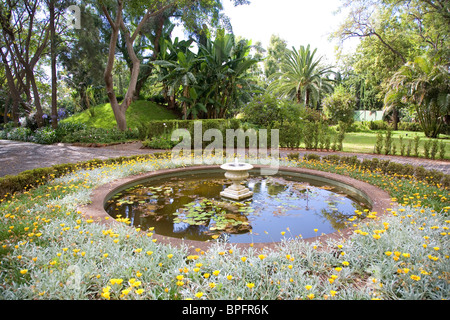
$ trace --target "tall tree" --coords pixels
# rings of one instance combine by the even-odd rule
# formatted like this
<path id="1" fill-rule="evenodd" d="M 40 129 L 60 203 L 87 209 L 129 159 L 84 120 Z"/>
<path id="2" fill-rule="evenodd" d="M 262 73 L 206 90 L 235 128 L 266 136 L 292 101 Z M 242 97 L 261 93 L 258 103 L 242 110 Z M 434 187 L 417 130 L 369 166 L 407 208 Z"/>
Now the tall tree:
<path id="1" fill-rule="evenodd" d="M 47 46 L 49 38 L 48 18 L 40 12 L 42 3 L 42 0 L 31 0 L 15 1 L 7 0 L 4 2 L 0 3 L 0 22 L 3 39 L 2 40 L 5 45 L 1 50 L 2 60 L 7 66 L 8 84 L 12 92 L 14 104 L 13 108 L 14 112 L 15 122 L 18 123 L 18 105 L 20 102 L 20 95 L 24 92 L 29 103 L 32 98 L 36 111 L 36 121 L 39 127 L 43 125 L 43 112 L 41 102 L 40 94 L 35 73 L 35 68 L 38 62 L 43 55 Z"/>
<path id="2" fill-rule="evenodd" d="M 151 1 L 135 0 L 125 2 L 122 0 L 117 0 L 113 7 L 112 3 L 102 3 L 101 8 L 112 30 L 110 40 L 108 58 L 104 75 L 106 86 L 107 94 L 117 122 L 118 127 L 121 131 L 126 129 L 126 119 L 125 114 L 135 95 L 138 78 L 140 70 L 141 62 L 135 50 L 134 45 L 137 38 L 140 34 L 147 22 L 152 18 L 173 7 L 185 17 L 193 18 L 193 12 L 197 16 L 204 16 L 208 17 L 211 8 L 213 12 L 213 19 L 218 19 L 220 10 L 216 10 L 222 8 L 221 1 L 217 0 L 183 0 L 163 1 L 155 0 Z M 115 51 L 118 41 L 119 33 L 122 35 L 126 45 L 127 53 L 131 62 L 131 68 L 130 82 L 123 101 L 119 104 L 115 93 L 112 73 L 115 57 Z M 128 13 L 140 19 L 133 22 L 128 22 L 124 16 L 125 8 Z M 243 0 L 234 0 L 235 4 L 247 3 L 249 1 Z M 113 19 L 110 11 L 114 6 L 115 18 Z M 147 11 L 143 14 L 139 14 L 143 8 Z M 187 18 L 187 22 L 192 21 Z"/>
<path id="3" fill-rule="evenodd" d="M 332 67 L 324 67 L 320 65 L 321 57 L 317 58 L 315 56 L 318 49 L 311 50 L 309 45 L 305 47 L 301 45 L 300 50 L 293 48 L 286 53 L 281 65 L 281 71 L 272 75 L 273 82 L 269 85 L 268 90 L 274 93 L 303 104 L 308 107 L 315 105 L 312 100 L 318 98 L 320 93 L 324 91 L 331 91 L 332 87 L 332 80 L 327 77 L 333 73 Z"/>
<path id="4" fill-rule="evenodd" d="M 384 95 L 383 88 L 397 70 L 408 62 L 425 53 L 437 58 L 440 64 L 448 63 L 448 57 L 450 53 L 450 45 L 449 40 L 450 24 L 448 23 L 449 9 L 448 1 L 440 0 L 342 0 L 342 7 L 348 11 L 348 16 L 335 33 L 335 37 L 343 42 L 349 38 L 358 38 L 360 42 L 355 53 L 352 66 L 355 74 L 365 79 L 365 83 L 377 97 L 378 101 L 382 104 Z M 396 105 L 391 105 L 386 109 L 392 116 L 395 129 L 399 120 L 399 111 Z"/>
<path id="5" fill-rule="evenodd" d="M 267 55 L 264 61 L 264 72 L 267 79 L 270 79 L 271 75 L 275 73 L 280 71 L 281 62 L 283 58 L 288 50 L 287 48 L 287 44 L 286 40 L 282 39 L 277 35 L 271 35 L 269 44 L 267 48 Z"/>
<path id="6" fill-rule="evenodd" d="M 108 45 L 111 30 L 102 20 L 102 15 L 97 14 L 95 7 L 91 6 L 88 2 L 84 1 L 79 5 L 80 11 L 80 16 L 82 23 L 80 29 L 72 28 L 68 28 L 65 39 L 59 44 L 58 57 L 63 69 L 61 77 L 73 91 L 73 98 L 76 103 L 77 109 L 83 110 L 89 108 L 92 102 L 88 93 L 90 89 L 95 91 L 98 96 L 104 98 L 106 92 L 103 74 L 105 68 Z M 118 95 L 122 95 L 121 89 Z"/>
<path id="7" fill-rule="evenodd" d="M 58 125 L 57 99 L 57 81 L 56 58 L 56 49 L 57 45 L 56 43 L 55 22 L 56 18 L 55 11 L 55 0 L 49 0 L 48 5 L 50 16 L 50 26 L 51 60 L 51 86 L 52 94 L 51 92 L 52 99 L 51 106 L 51 110 L 52 128 L 56 129 Z"/>
<path id="8" fill-rule="evenodd" d="M 124 23 L 123 14 L 124 4 L 122 0 L 117 0 L 116 15 L 114 21 L 111 16 L 106 5 L 102 4 L 102 9 L 112 29 L 110 41 L 108 58 L 105 71 L 104 76 L 108 98 L 114 113 L 118 128 L 123 131 L 127 129 L 126 118 L 126 111 L 130 105 L 133 99 L 136 87 L 140 66 L 140 62 L 133 48 L 133 44 L 142 28 L 151 16 L 155 15 L 168 7 L 173 5 L 173 2 L 161 7 L 148 5 L 146 12 L 132 33 Z M 119 34 L 122 30 L 125 40 L 128 54 L 131 60 L 132 67 L 131 68 L 130 82 L 123 101 L 119 104 L 114 90 L 113 71 L 115 56 L 115 51 Z"/>
<path id="9" fill-rule="evenodd" d="M 437 137 L 444 122 L 444 117 L 450 113 L 450 75 L 448 66 L 439 65 L 436 60 L 425 56 L 420 56 L 402 66 L 393 76 L 388 83 L 385 101 L 386 106 L 397 105 L 409 106 L 413 109 L 426 136 L 434 138 Z"/>

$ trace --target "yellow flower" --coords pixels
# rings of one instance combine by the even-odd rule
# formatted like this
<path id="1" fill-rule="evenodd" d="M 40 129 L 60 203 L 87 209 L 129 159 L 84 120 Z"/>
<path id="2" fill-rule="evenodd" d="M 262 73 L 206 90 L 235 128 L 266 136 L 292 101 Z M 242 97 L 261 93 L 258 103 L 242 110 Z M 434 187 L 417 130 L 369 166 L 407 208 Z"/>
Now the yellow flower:
<path id="1" fill-rule="evenodd" d="M 204 275 L 204 278 L 208 279 L 206 278 L 209 278 L 210 274 L 208 273 L 204 273 L 203 277 Z"/>
<path id="2" fill-rule="evenodd" d="M 230 280 L 234 277 L 231 275 L 227 275 L 227 279 Z"/>
<path id="3" fill-rule="evenodd" d="M 142 289 L 138 289 L 134 292 L 137 292 L 135 293 L 139 295 L 142 294 L 144 291 L 144 289 L 140 288 Z"/>
<path id="4" fill-rule="evenodd" d="M 315 295 L 314 294 L 310 294 L 306 296 L 310 299 L 314 299 Z"/>
<path id="5" fill-rule="evenodd" d="M 333 290 L 330 291 L 331 296 L 335 296 L 337 292 Z"/>
<path id="6" fill-rule="evenodd" d="M 213 282 L 209 283 L 209 285 L 210 288 L 215 288 L 216 286 L 217 285 Z"/>
<path id="7" fill-rule="evenodd" d="M 199 292 L 195 294 L 195 297 L 200 298 L 203 296 L 203 292 Z"/>
<path id="8" fill-rule="evenodd" d="M 310 285 L 306 285 L 305 288 L 307 290 L 309 290 L 313 287 Z"/>
<path id="9" fill-rule="evenodd" d="M 245 262 L 247 259 L 246 257 L 241 257 L 241 261 Z"/>
<path id="10" fill-rule="evenodd" d="M 178 275 L 177 274 L 176 279 L 181 281 L 182 279 L 183 281 L 184 277 L 183 275 Z"/>
<path id="11" fill-rule="evenodd" d="M 110 283 L 113 285 L 116 284 L 120 285 L 123 281 L 123 279 L 110 279 Z"/>
<path id="12" fill-rule="evenodd" d="M 128 295 L 131 290 L 131 288 L 126 288 L 128 289 L 125 289 L 121 291 L 122 297 Z"/>
<path id="13" fill-rule="evenodd" d="M 261 260 L 265 259 L 267 257 L 265 255 L 261 254 L 257 256 L 259 257 L 258 258 Z"/>
<path id="14" fill-rule="evenodd" d="M 349 262 L 345 261 L 344 261 L 341 263 L 345 266 L 348 266 L 349 264 Z"/>
<path id="15" fill-rule="evenodd" d="M 254 283 L 247 283 L 246 286 L 251 289 L 254 287 Z"/>
<path id="16" fill-rule="evenodd" d="M 170 260 L 173 256 L 173 254 L 168 254 L 167 256 Z"/>
<path id="17" fill-rule="evenodd" d="M 29 271 L 27 269 L 23 269 L 20 271 L 21 274 L 25 274 Z"/>
<path id="18" fill-rule="evenodd" d="M 420 276 L 415 275 L 411 275 L 411 279 L 417 281 L 419 281 L 421 279 Z"/>

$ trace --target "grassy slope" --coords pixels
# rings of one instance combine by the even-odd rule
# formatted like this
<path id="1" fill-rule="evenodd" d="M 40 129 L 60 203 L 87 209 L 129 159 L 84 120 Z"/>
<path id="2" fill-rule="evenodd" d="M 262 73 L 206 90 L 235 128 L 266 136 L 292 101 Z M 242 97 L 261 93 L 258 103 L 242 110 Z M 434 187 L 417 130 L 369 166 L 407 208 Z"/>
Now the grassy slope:
<path id="1" fill-rule="evenodd" d="M 140 122 L 147 122 L 153 120 L 159 120 L 178 119 L 177 115 L 163 107 L 151 102 L 143 100 L 132 102 L 126 113 L 127 123 L 128 127 L 133 128 L 137 127 Z M 109 102 L 104 104 L 98 105 L 92 108 L 93 115 L 87 110 L 76 114 L 62 121 L 63 122 L 72 122 L 83 123 L 90 127 L 107 128 L 107 129 L 116 127 L 116 122 Z"/>

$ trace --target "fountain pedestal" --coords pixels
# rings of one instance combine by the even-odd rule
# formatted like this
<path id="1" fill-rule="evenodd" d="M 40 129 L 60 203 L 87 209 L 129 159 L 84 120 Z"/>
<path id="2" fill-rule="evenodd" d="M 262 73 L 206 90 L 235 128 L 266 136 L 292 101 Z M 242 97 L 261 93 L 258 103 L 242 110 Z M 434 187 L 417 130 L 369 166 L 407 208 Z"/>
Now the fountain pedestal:
<path id="1" fill-rule="evenodd" d="M 226 170 L 225 177 L 231 180 L 232 184 L 220 193 L 221 196 L 235 200 L 241 200 L 252 196 L 254 193 L 240 183 L 245 179 L 248 178 L 249 174 L 248 171 L 254 167 L 250 164 L 244 163 L 239 163 L 236 158 L 235 163 L 226 163 L 221 166 L 222 169 Z"/>

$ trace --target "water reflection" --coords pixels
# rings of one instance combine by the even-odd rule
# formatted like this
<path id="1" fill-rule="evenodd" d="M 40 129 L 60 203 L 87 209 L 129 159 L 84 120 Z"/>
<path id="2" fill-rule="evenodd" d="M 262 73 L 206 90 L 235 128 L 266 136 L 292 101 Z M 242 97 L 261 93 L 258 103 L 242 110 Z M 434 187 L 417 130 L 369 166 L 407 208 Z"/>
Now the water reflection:
<path id="1" fill-rule="evenodd" d="M 144 230 L 152 227 L 157 234 L 180 238 L 204 241 L 211 239 L 213 235 L 218 235 L 230 242 L 241 243 L 278 241 L 283 237 L 280 232 L 290 230 L 284 236 L 301 236 L 305 238 L 316 236 L 314 229 L 319 229 L 319 233 L 329 233 L 344 228 L 349 218 L 355 215 L 355 210 L 362 210 L 369 207 L 361 199 L 344 193 L 341 189 L 311 180 L 300 179 L 292 176 L 256 176 L 251 174 L 245 183 L 253 193 L 253 197 L 242 202 L 227 200 L 220 197 L 220 192 L 230 184 L 222 175 L 216 172 L 178 177 L 155 179 L 148 182 L 131 188 L 114 196 L 106 205 L 107 212 L 115 218 L 119 216 L 129 218 L 132 224 L 140 227 Z"/>

